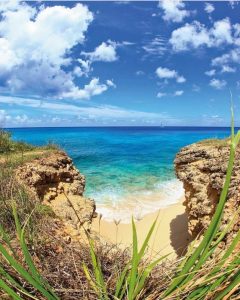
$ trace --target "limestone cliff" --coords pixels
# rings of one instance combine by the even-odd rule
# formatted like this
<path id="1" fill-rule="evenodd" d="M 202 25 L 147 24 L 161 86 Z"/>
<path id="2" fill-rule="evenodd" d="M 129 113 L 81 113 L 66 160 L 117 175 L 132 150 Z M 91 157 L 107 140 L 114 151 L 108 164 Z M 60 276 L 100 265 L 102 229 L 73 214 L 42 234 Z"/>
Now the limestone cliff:
<path id="1" fill-rule="evenodd" d="M 64 152 L 54 151 L 54 152 L 26 163 L 16 169 L 16 176 L 17 180 L 24 184 L 28 190 L 41 200 L 44 203 L 51 206 L 56 215 L 62 219 L 67 224 L 68 224 L 72 231 L 71 233 L 77 235 L 82 225 L 87 229 L 91 223 L 93 217 L 95 217 L 95 202 L 92 200 L 84 197 L 83 194 L 85 186 L 85 177 L 75 168 L 71 159 Z"/>
<path id="2" fill-rule="evenodd" d="M 175 166 L 177 177 L 183 182 L 185 191 L 185 201 L 186 211 L 188 215 L 188 226 L 190 234 L 195 238 L 202 230 L 207 228 L 215 211 L 225 179 L 229 155 L 229 145 L 227 141 L 222 141 L 214 140 L 193 144 L 183 148 L 177 155 L 175 161 Z M 240 148 L 237 152 L 235 161 L 234 170 L 232 175 L 231 184 L 228 195 L 228 199 L 225 207 L 222 224 L 222 230 L 229 221 L 233 219 L 233 217 L 240 205 Z M 240 214 L 238 214 L 235 224 L 227 236 L 226 242 L 228 243 L 240 228 Z"/>

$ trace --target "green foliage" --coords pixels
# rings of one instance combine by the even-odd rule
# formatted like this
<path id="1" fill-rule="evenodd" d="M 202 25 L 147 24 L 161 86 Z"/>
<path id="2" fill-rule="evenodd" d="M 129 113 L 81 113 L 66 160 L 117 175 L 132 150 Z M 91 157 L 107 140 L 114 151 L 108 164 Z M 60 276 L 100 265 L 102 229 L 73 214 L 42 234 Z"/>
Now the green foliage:
<path id="1" fill-rule="evenodd" d="M 11 134 L 8 132 L 1 130 L 0 131 L 0 153 L 5 153 L 10 152 L 12 148 L 10 147 L 12 147 Z"/>
<path id="2" fill-rule="evenodd" d="M 3 154 L 8 155 L 14 153 L 22 153 L 31 151 L 52 150 L 58 150 L 60 149 L 58 145 L 56 145 L 53 141 L 49 141 L 46 145 L 38 147 L 27 143 L 22 141 L 16 141 L 12 140 L 10 132 L 0 129 L 0 154 Z"/>
<path id="3" fill-rule="evenodd" d="M 127 264 L 123 271 L 118 276 L 115 289 L 114 295 L 114 299 L 125 299 L 132 300 L 136 299 L 144 287 L 145 283 L 153 268 L 162 260 L 168 256 L 168 254 L 154 261 L 147 264 L 143 264 L 142 261 L 145 254 L 150 239 L 155 228 L 157 219 L 153 223 L 146 237 L 140 250 L 138 252 L 138 241 L 135 223 L 132 217 L 133 246 L 132 244 L 132 258 Z M 104 300 L 110 300 L 111 298 L 107 291 L 107 287 L 105 283 L 103 274 L 100 263 L 94 250 L 94 246 L 93 241 L 89 238 L 91 256 L 93 269 L 94 273 L 94 277 L 91 276 L 89 270 L 85 263 L 83 266 L 84 271 L 89 282 L 94 289 L 97 293 L 99 299 Z"/>
<path id="4" fill-rule="evenodd" d="M 42 277 L 37 269 L 34 264 L 29 251 L 26 244 L 24 234 L 25 230 L 25 226 L 21 227 L 15 205 L 13 207 L 13 213 L 15 221 L 17 236 L 21 247 L 25 262 L 28 268 L 28 270 L 18 262 L 18 260 L 15 255 L 8 252 L 8 248 L 12 249 L 9 240 L 3 240 L 7 245 L 6 247 L 2 242 L 0 245 L 0 252 L 3 257 L 8 263 L 11 268 L 12 268 L 24 279 L 42 295 L 49 300 L 59 300 L 59 299 L 52 290 Z M 33 299 L 37 299 L 23 287 L 16 283 L 16 282 L 11 276 L 8 272 L 3 269 L 1 278 L 0 285 L 13 299 L 23 299 L 18 295 L 14 292 L 13 288 L 17 289 L 20 293 L 29 297 Z M 3 236 L 6 236 L 5 232 Z"/>
<path id="5" fill-rule="evenodd" d="M 0 154 L 5 154 L 15 152 L 22 152 L 34 150 L 36 147 L 33 146 L 22 141 L 13 141 L 11 138 L 11 133 L 7 131 L 1 130 L 0 131 Z"/>

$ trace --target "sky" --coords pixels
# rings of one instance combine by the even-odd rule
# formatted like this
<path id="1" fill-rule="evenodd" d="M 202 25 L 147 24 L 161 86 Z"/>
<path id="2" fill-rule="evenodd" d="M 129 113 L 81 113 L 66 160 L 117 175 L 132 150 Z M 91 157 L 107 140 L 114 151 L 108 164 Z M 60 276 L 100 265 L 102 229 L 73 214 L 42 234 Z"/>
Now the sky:
<path id="1" fill-rule="evenodd" d="M 113 2 L 47 1 L 33 1 L 1 0 L 0 5 L 0 127 L 32 127 L 103 126 L 229 126 L 230 120 L 231 93 L 233 98 L 236 118 L 236 125 L 240 126 L 240 4 L 236 1 L 199 1 L 185 2 L 178 0 L 169 0 L 145 2 L 117 1 Z"/>

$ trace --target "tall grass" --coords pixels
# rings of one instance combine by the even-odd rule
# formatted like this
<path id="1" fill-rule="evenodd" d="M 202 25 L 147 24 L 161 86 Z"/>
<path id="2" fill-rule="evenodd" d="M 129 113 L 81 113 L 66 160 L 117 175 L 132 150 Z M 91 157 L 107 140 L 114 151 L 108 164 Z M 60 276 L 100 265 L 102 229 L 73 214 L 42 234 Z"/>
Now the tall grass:
<path id="1" fill-rule="evenodd" d="M 212 220 L 197 247 L 195 243 L 189 247 L 188 252 L 171 272 L 165 275 L 164 285 L 155 291 L 145 291 L 146 285 L 152 271 L 161 261 L 165 261 L 166 256 L 163 256 L 154 261 L 146 262 L 144 258 L 148 245 L 150 239 L 156 225 L 156 219 L 153 223 L 141 247 L 138 246 L 138 238 L 134 221 L 132 218 L 132 249 L 131 258 L 127 264 L 116 275 L 115 285 L 110 290 L 102 267 L 102 263 L 98 256 L 94 242 L 89 235 L 89 247 L 91 262 L 83 262 L 82 267 L 89 284 L 96 294 L 98 300 L 108 300 L 113 299 L 117 300 L 126 299 L 130 300 L 145 299 L 186 299 L 190 300 L 211 299 L 219 300 L 226 299 L 238 299 L 240 282 L 240 272 L 239 268 L 240 260 L 240 255 L 236 250 L 240 240 L 240 232 L 234 237 L 230 245 L 227 246 L 225 250 L 219 253 L 219 245 L 233 225 L 236 220 L 239 211 L 238 210 L 223 231 L 219 230 L 229 189 L 236 151 L 240 138 L 240 132 L 234 133 L 233 120 L 232 115 L 232 125 L 229 160 L 225 182 Z M 15 206 L 13 206 L 13 213 L 16 229 L 18 239 L 24 259 L 24 264 L 20 263 L 18 258 L 12 247 L 9 237 L 2 227 L 0 227 L 0 235 L 2 241 L 0 245 L 0 252 L 2 256 L 7 262 L 33 289 L 28 289 L 20 285 L 10 272 L 0 266 L 0 288 L 6 292 L 13 300 L 30 299 L 38 299 L 38 295 L 48 300 L 58 300 L 59 298 L 50 286 L 42 277 L 34 263 L 25 241 L 24 235 L 26 223 L 22 225 L 20 224 L 17 211 Z"/>

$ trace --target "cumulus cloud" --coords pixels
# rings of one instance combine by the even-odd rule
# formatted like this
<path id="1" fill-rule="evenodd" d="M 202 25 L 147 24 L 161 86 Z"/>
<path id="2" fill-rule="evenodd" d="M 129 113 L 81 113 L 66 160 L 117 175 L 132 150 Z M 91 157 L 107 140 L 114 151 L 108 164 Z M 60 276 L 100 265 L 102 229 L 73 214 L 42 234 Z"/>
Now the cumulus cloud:
<path id="1" fill-rule="evenodd" d="M 170 41 L 169 41 L 175 51 L 184 51 L 194 49 L 201 47 L 217 47 L 224 44 L 233 44 L 235 41 L 232 34 L 232 26 L 230 22 L 229 18 L 227 18 L 214 22 L 214 23 L 212 28 L 206 28 L 206 26 L 197 21 L 193 21 L 192 23 L 187 23 L 183 26 L 179 28 L 174 30 L 171 35 Z"/>
<path id="2" fill-rule="evenodd" d="M 221 71 L 221 73 L 235 73 L 236 72 L 236 68 L 231 67 L 227 65 L 223 65 Z"/>
<path id="3" fill-rule="evenodd" d="M 182 90 L 177 90 L 176 92 L 175 90 L 174 96 L 179 96 L 183 95 L 184 91 Z"/>
<path id="4" fill-rule="evenodd" d="M 230 63 L 240 63 L 240 49 L 236 48 L 220 56 L 215 58 L 212 60 L 212 64 L 213 66 L 217 66 L 226 65 Z"/>
<path id="5" fill-rule="evenodd" d="M 117 43 L 110 41 L 106 42 L 104 42 L 97 46 L 93 52 L 82 52 L 81 54 L 85 56 L 90 59 L 90 61 L 94 62 L 95 61 L 112 62 L 117 60 L 118 59 L 116 51 L 117 45 Z"/>
<path id="6" fill-rule="evenodd" d="M 206 75 L 212 77 L 210 76 L 214 76 L 216 74 L 216 70 L 215 69 L 211 69 L 211 70 L 205 72 Z"/>
<path id="7" fill-rule="evenodd" d="M 219 90 L 223 89 L 226 85 L 227 84 L 225 80 L 221 80 L 214 78 L 210 81 L 209 85 L 214 88 Z"/>
<path id="8" fill-rule="evenodd" d="M 204 8 L 207 13 L 210 14 L 215 10 L 215 8 L 213 4 L 211 3 L 205 3 L 205 8 Z"/>
<path id="9" fill-rule="evenodd" d="M 93 78 L 89 83 L 84 86 L 85 87 L 81 89 L 78 87 L 73 87 L 70 91 L 63 93 L 62 97 L 64 98 L 77 99 L 89 99 L 93 96 L 99 95 L 106 91 L 109 87 L 115 87 L 115 85 L 111 80 L 107 80 L 106 83 L 102 84 L 99 82 L 99 78 Z"/>
<path id="10" fill-rule="evenodd" d="M 30 94 L 30 95 L 62 98 L 74 95 L 74 99 L 88 99 L 92 95 L 97 95 L 106 90 L 110 86 L 107 84 L 100 84 L 98 80 L 94 79 L 82 89 L 76 84 L 75 79 L 84 75 L 88 76 L 91 69 L 91 63 L 87 60 L 78 59 L 79 66 L 72 67 L 74 62 L 71 54 L 71 50 L 74 46 L 83 44 L 85 39 L 85 35 L 90 24 L 93 20 L 93 15 L 87 6 L 78 3 L 74 7 L 70 8 L 58 5 L 49 7 L 43 6 L 40 9 L 34 8 L 23 2 L 9 0 L 0 5 L 0 78 L 2 89 L 16 93 Z M 102 46 L 95 59 L 101 55 L 107 59 L 107 51 L 101 53 Z M 15 29 L 21 26 L 21 30 Z"/>
<path id="11" fill-rule="evenodd" d="M 187 82 L 186 81 L 186 80 L 183 76 L 179 75 L 177 71 L 176 70 L 172 70 L 164 67 L 159 67 L 156 69 L 156 73 L 158 77 L 158 78 L 163 79 L 176 79 L 176 82 L 181 83 Z"/>
<path id="12" fill-rule="evenodd" d="M 178 83 L 182 83 L 186 82 L 186 81 L 185 77 L 181 76 L 177 76 L 176 80 Z"/>
<path id="13" fill-rule="evenodd" d="M 185 4 L 180 0 L 163 0 L 159 1 L 159 7 L 163 10 L 163 14 L 162 18 L 166 21 L 178 22 L 182 22 L 184 19 L 186 17 L 190 15 L 190 12 L 185 9 Z"/>

